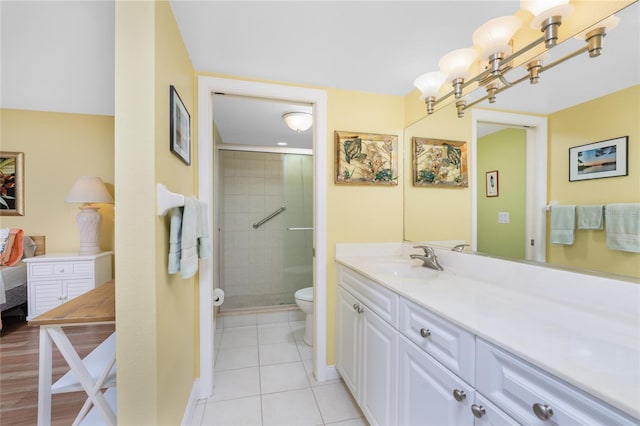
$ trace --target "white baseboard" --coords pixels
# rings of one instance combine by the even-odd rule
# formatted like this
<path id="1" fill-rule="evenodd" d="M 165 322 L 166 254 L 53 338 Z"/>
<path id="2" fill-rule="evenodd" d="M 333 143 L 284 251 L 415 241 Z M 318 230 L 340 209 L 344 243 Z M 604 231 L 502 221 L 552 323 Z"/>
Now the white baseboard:
<path id="1" fill-rule="evenodd" d="M 181 426 L 187 426 L 192 424 L 191 422 L 193 419 L 198 399 L 199 391 L 199 379 L 195 378 L 192 388 L 185 410 L 181 424 Z"/>
<path id="2" fill-rule="evenodd" d="M 336 365 L 327 365 L 325 370 L 326 374 L 326 380 L 334 380 L 342 378 L 335 366 Z"/>

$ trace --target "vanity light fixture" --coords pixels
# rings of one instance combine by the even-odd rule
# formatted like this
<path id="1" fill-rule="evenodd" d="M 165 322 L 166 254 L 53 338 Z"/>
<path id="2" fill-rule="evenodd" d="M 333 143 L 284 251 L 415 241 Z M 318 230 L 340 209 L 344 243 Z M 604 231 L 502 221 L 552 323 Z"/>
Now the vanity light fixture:
<path id="1" fill-rule="evenodd" d="M 602 41 L 607 32 L 618 24 L 619 18 L 612 16 L 594 24 L 575 37 L 588 43 L 584 47 L 546 65 L 543 63 L 548 59 L 547 51 L 557 44 L 559 28 L 564 20 L 572 13 L 574 6 L 570 5 L 568 0 L 520 0 L 521 9 L 533 15 L 530 26 L 539 30 L 545 34 L 514 52 L 512 42 L 514 36 L 522 27 L 521 17 L 515 16 L 505 16 L 492 19 L 481 26 L 473 33 L 474 47 L 454 50 L 443 56 L 438 63 L 440 71 L 426 73 L 415 79 L 414 84 L 421 92 L 420 99 L 426 103 L 428 115 L 435 111 L 436 105 L 442 103 L 453 95 L 458 116 L 463 117 L 466 109 L 485 100 L 495 103 L 497 94 L 528 79 L 532 85 L 538 83 L 542 72 L 585 52 L 591 57 L 599 56 L 602 49 Z M 480 87 L 485 87 L 486 95 L 470 102 L 462 99 Z M 521 67 L 527 71 L 525 75 L 513 81 L 508 81 L 505 74 Z M 532 54 L 544 48 L 542 53 L 515 66 L 514 60 L 528 53 Z M 453 89 L 439 97 L 445 80 L 451 81 Z"/>
<path id="2" fill-rule="evenodd" d="M 289 128 L 299 133 L 306 130 L 310 128 L 313 122 L 312 114 L 304 112 L 287 112 L 282 115 L 282 117 Z"/>
<path id="3" fill-rule="evenodd" d="M 100 252 L 99 242 L 100 226 L 102 219 L 97 207 L 92 203 L 106 203 L 113 204 L 114 201 L 103 182 L 99 177 L 89 176 L 80 176 L 75 182 L 65 199 L 66 203 L 82 203 L 80 211 L 76 217 L 80 235 L 80 243 L 79 254 L 95 254 Z"/>

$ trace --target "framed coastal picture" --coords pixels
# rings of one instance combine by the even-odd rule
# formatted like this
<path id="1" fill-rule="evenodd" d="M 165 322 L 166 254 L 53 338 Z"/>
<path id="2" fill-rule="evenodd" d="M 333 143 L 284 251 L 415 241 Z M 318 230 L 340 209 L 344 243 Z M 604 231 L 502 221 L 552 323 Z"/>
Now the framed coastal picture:
<path id="1" fill-rule="evenodd" d="M 24 216 L 24 153 L 20 152 L 6 152 L 2 151 L 0 154 L 0 216 Z"/>
<path id="2" fill-rule="evenodd" d="M 190 165 L 191 142 L 190 135 L 190 115 L 173 85 L 170 85 L 170 150 L 178 156 L 185 164 Z"/>
<path id="3" fill-rule="evenodd" d="M 398 137 L 394 135 L 373 134 L 341 131 L 335 131 L 336 154 L 335 169 L 335 184 L 344 184 L 387 185 L 392 186 L 398 185 Z"/>
<path id="4" fill-rule="evenodd" d="M 575 181 L 611 177 L 624 176 L 628 175 L 628 136 L 616 138 L 569 148 L 569 181 Z"/>
<path id="5" fill-rule="evenodd" d="M 413 185 L 427 187 L 462 188 L 468 187 L 467 146 L 465 142 L 417 137 L 412 137 L 413 173 Z"/>
<path id="6" fill-rule="evenodd" d="M 486 172 L 486 197 L 499 197 L 499 177 L 498 170 Z"/>

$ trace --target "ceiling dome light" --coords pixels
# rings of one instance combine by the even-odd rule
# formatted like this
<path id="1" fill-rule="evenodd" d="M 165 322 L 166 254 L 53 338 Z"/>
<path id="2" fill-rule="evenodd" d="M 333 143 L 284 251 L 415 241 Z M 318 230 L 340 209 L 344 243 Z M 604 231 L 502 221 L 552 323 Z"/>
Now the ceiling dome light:
<path id="1" fill-rule="evenodd" d="M 300 112 L 289 112 L 282 115 L 285 122 L 289 128 L 299 133 L 306 130 L 310 128 L 313 122 L 312 116 L 310 113 Z"/>

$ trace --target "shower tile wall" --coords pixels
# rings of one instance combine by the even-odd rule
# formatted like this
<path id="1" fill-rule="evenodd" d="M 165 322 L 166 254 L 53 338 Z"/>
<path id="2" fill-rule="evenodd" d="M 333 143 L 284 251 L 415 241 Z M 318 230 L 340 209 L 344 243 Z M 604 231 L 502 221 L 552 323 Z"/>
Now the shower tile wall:
<path id="1" fill-rule="evenodd" d="M 307 231 L 287 231 L 286 227 L 310 227 L 312 212 L 311 207 L 310 180 L 312 175 L 309 155 L 308 176 L 303 175 L 305 159 L 297 155 L 231 151 L 220 151 L 221 180 L 220 243 L 221 285 L 225 292 L 225 301 L 221 310 L 243 309 L 296 303 L 293 296 L 297 289 L 312 285 L 311 261 L 312 233 Z M 252 225 L 284 205 L 288 207 L 286 211 L 267 222 L 258 229 L 253 229 Z"/>

